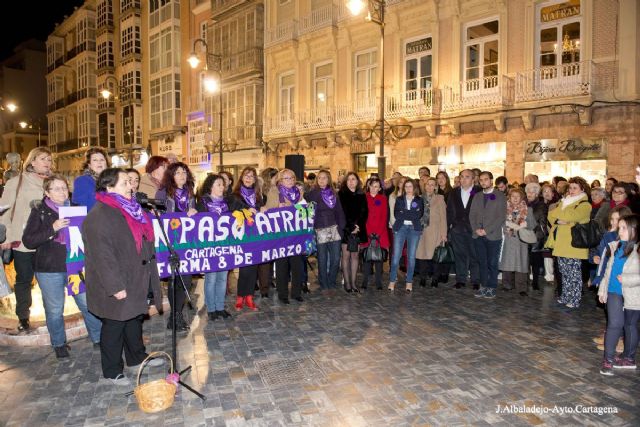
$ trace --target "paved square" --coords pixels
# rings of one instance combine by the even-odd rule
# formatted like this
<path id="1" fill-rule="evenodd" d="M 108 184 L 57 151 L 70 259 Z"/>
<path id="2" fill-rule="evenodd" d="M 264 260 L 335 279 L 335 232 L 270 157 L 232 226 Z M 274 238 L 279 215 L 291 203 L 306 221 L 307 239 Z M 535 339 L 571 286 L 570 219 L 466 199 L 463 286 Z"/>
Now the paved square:
<path id="1" fill-rule="evenodd" d="M 601 333 L 605 323 L 603 311 L 595 307 L 594 294 L 587 292 L 582 309 L 570 313 L 556 308 L 551 286 L 525 299 L 512 292 L 499 291 L 496 300 L 474 299 L 472 289 L 455 290 L 449 285 L 434 289 L 417 287 L 408 295 L 400 285 L 394 294 L 370 289 L 360 294 L 339 293 L 329 298 L 321 296 L 314 285 L 304 303 L 280 304 L 277 299 L 259 300 L 260 312 L 233 314 L 233 320 L 207 321 L 200 280 L 194 296 L 200 310 L 191 312 L 191 333 L 179 337 L 179 367 L 193 366 L 187 382 L 207 396 L 205 403 L 185 390 L 180 391 L 172 409 L 151 415 L 140 412 L 133 396 L 124 397 L 133 387 L 116 387 L 101 379 L 100 356 L 86 339 L 71 343 L 71 359 L 58 363 L 50 348 L 0 347 L 0 426 L 92 426 L 96 425 L 275 426 L 282 425 L 357 426 L 464 425 L 640 425 L 640 371 L 615 372 L 614 377 L 604 377 L 597 373 L 602 356 L 591 339 Z M 144 323 L 148 351 L 170 351 L 170 331 L 165 329 L 166 318 L 157 316 Z M 145 369 L 142 382 L 164 376 L 164 367 Z M 600 407 L 601 414 L 579 414 L 589 407 Z M 602 413 L 612 406 L 617 413 Z M 137 372 L 127 370 L 133 379 Z"/>

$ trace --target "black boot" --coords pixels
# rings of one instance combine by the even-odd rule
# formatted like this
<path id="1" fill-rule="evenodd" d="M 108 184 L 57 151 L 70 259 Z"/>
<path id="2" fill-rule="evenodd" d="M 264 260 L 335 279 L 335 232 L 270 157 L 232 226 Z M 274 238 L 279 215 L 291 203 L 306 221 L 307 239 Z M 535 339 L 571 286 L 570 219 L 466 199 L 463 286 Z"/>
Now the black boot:
<path id="1" fill-rule="evenodd" d="M 423 277 L 420 278 L 419 286 L 422 287 L 426 287 L 426 279 Z"/>

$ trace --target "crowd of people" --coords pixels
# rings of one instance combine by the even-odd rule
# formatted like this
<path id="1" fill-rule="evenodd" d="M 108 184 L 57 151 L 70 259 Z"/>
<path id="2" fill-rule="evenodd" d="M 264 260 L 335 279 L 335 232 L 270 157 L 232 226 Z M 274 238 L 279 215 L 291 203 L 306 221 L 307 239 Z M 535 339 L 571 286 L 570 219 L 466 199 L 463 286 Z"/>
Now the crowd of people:
<path id="1" fill-rule="evenodd" d="M 540 182 L 536 175 L 527 175 L 522 185 L 477 169 L 464 169 L 452 180 L 444 170 L 432 176 L 429 167 L 420 167 L 416 179 L 396 173 L 386 182 L 374 173 L 364 181 L 353 171 L 334 181 L 328 169 L 302 178 L 289 169 L 265 168 L 260 174 L 250 166 L 241 171 L 236 183 L 230 173 L 209 174 L 199 188 L 187 164 L 160 156 L 151 156 L 142 175 L 135 169 L 110 168 L 106 152 L 100 148 L 87 149 L 83 173 L 74 182 L 72 196 L 65 178 L 52 172 L 51 152 L 41 146 L 29 153 L 21 173 L 7 182 L 0 204 L 6 210 L 1 218 L 8 235 L 0 249 L 11 253 L 16 272 L 16 311 L 20 332 L 30 329 L 31 284 L 35 275 L 42 291 L 47 325 L 56 357 L 70 357 L 63 321 L 66 253 L 63 230 L 70 221 L 59 216 L 59 209 L 70 204 L 86 206 L 88 213 L 83 225 L 87 293 L 74 296 L 94 345 L 100 348 L 103 376 L 119 384 L 126 382 L 122 352 L 129 367 L 140 364 L 147 355 L 142 339 L 142 322 L 152 299 L 160 311 L 162 298 L 154 252 L 152 218 L 136 200 L 136 193 L 164 202 L 168 212 L 180 212 L 190 216 L 203 212 L 218 214 L 244 209 L 254 212 L 306 203 L 315 203 L 314 227 L 317 251 L 313 254 L 297 255 L 239 268 L 234 309 L 257 311 L 255 293 L 266 299 L 274 286 L 280 303 L 304 302 L 303 293 L 309 292 L 308 256 L 317 257 L 318 282 L 322 295 L 334 296 L 339 288 L 353 294 L 367 289 L 372 278 L 377 290 L 414 292 L 414 286 L 435 288 L 454 277 L 452 289 L 473 287 L 475 297 L 491 300 L 501 291 L 515 290 L 523 299 L 540 288 L 543 280 L 556 286 L 559 306 L 571 311 L 581 307 L 585 285 L 598 286 L 599 301 L 607 306 L 607 328 L 603 338 L 604 356 L 601 373 L 609 376 L 615 368 L 634 368 L 640 313 L 640 267 L 638 263 L 638 220 L 640 212 L 640 193 L 637 182 L 619 182 L 610 176 L 602 187 L 599 181 L 588 184 L 582 177 L 556 177 L 550 182 Z M 228 271 L 204 273 L 204 297 L 210 322 L 231 317 L 224 300 L 229 293 Z M 186 332 L 190 325 L 183 312 L 187 292 L 191 290 L 194 277 L 182 274 L 167 284 L 171 313 L 167 327 Z M 587 247 L 575 243 L 574 226 L 591 224 L 600 244 Z M 625 338 L 623 352 L 616 357 L 616 347 L 621 336 Z M 388 282 L 383 284 L 383 271 L 388 262 Z"/>

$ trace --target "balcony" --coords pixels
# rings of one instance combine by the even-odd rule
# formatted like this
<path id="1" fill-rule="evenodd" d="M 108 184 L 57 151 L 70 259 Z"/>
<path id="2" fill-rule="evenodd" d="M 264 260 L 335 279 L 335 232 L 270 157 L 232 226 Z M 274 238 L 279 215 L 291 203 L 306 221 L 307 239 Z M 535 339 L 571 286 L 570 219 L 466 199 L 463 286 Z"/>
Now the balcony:
<path id="1" fill-rule="evenodd" d="M 595 67 L 593 61 L 584 61 L 549 67 L 542 67 L 517 73 L 515 87 L 515 102 L 523 102 L 544 100 L 563 97 L 586 96 L 592 93 L 595 74 Z"/>
<path id="2" fill-rule="evenodd" d="M 222 57 L 221 70 L 224 77 L 234 77 L 247 72 L 262 72 L 263 68 L 263 59 L 264 57 L 262 48 L 252 48 L 236 54 L 234 54 L 228 57 Z"/>
<path id="3" fill-rule="evenodd" d="M 338 128 L 353 127 L 362 122 L 375 122 L 379 117 L 380 104 L 377 98 L 366 98 L 353 102 L 320 108 L 306 110 L 293 114 L 279 115 L 266 119 L 264 134 L 271 137 L 288 135 L 317 133 L 334 130 Z M 403 92 L 395 94 L 385 95 L 385 119 L 395 119 L 401 117 L 408 119 L 423 119 L 430 118 L 437 110 L 436 91 L 430 88 L 421 90 Z"/>
<path id="4" fill-rule="evenodd" d="M 301 35 L 315 31 L 330 26 L 336 26 L 341 14 L 341 8 L 334 4 L 331 4 L 314 10 L 308 15 L 302 17 L 300 21 L 298 34 Z"/>
<path id="5" fill-rule="evenodd" d="M 213 18 L 230 10 L 237 6 L 246 2 L 246 0 L 211 0 L 211 8 L 212 18 Z"/>
<path id="6" fill-rule="evenodd" d="M 289 41 L 297 40 L 298 32 L 298 22 L 294 20 L 279 25 L 273 28 L 267 29 L 265 32 L 265 48 L 267 48 L 277 44 Z"/>
<path id="7" fill-rule="evenodd" d="M 47 66 L 47 73 L 50 73 L 59 67 L 63 65 L 65 60 L 64 56 L 61 56 L 55 60 L 54 63 Z"/>
<path id="8" fill-rule="evenodd" d="M 500 108 L 513 105 L 514 95 L 514 80 L 506 76 L 491 76 L 486 78 L 468 80 L 460 82 L 457 88 L 445 86 L 442 92 L 442 112 L 445 113 L 469 110 L 491 108 Z"/>

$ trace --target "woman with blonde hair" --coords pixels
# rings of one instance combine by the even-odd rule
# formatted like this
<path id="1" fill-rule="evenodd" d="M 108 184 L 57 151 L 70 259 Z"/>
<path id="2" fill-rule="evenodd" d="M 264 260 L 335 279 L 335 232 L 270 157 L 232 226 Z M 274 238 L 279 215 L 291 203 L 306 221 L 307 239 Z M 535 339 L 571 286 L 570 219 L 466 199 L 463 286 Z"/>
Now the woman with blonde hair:
<path id="1" fill-rule="evenodd" d="M 438 186 L 436 178 L 428 178 L 424 180 L 421 179 L 422 188 L 423 192 L 422 196 L 424 211 L 421 221 L 423 228 L 422 235 L 419 241 L 416 253 L 416 257 L 420 279 L 420 286 L 425 288 L 427 277 L 431 278 L 430 287 L 438 287 L 438 284 L 441 279 L 448 276 L 448 270 L 449 266 L 446 264 L 436 264 L 433 260 L 433 256 L 436 248 L 447 241 L 447 225 L 445 196 L 438 193 Z"/>
<path id="2" fill-rule="evenodd" d="M 302 288 L 303 264 L 303 255 L 299 254 L 284 258 L 280 258 L 275 261 L 276 271 L 276 283 L 279 300 L 285 304 L 290 304 L 288 285 L 290 277 L 291 279 L 291 298 L 300 302 L 304 301 L 301 295 Z M 301 203 L 306 203 L 296 184 L 296 174 L 290 169 L 285 168 L 278 172 L 275 184 L 270 189 L 267 195 L 267 200 L 265 205 L 265 209 L 292 206 Z"/>
<path id="3" fill-rule="evenodd" d="M 16 271 L 16 280 L 14 289 L 16 298 L 16 314 L 19 320 L 18 331 L 27 331 L 30 327 L 29 319 L 31 302 L 31 286 L 34 276 L 34 261 L 35 251 L 26 248 L 22 242 L 23 233 L 31 211 L 30 203 L 34 200 L 41 200 L 44 194 L 43 181 L 51 174 L 52 166 L 52 158 L 51 153 L 46 147 L 37 147 L 30 151 L 23 165 L 22 173 L 6 182 L 0 205 L 8 210 L 0 217 L 0 221 L 7 229 L 5 242 L 0 245 L 0 249 L 6 250 L 11 248 L 14 261 L 14 267 Z"/>

